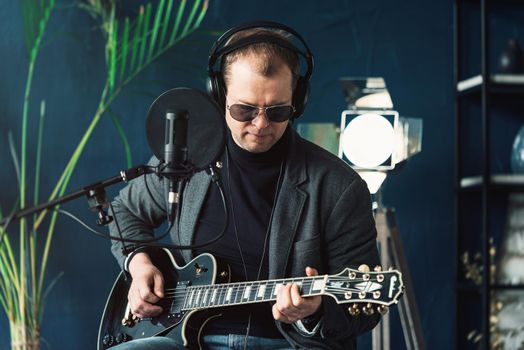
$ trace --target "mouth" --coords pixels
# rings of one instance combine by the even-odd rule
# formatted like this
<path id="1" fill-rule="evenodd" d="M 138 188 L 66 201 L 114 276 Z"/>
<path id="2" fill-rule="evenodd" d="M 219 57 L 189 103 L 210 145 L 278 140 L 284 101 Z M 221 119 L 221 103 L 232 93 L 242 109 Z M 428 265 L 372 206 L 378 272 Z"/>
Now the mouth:
<path id="1" fill-rule="evenodd" d="M 264 138 L 269 136 L 271 134 L 263 134 L 249 133 L 249 135 L 251 135 L 256 138 Z"/>

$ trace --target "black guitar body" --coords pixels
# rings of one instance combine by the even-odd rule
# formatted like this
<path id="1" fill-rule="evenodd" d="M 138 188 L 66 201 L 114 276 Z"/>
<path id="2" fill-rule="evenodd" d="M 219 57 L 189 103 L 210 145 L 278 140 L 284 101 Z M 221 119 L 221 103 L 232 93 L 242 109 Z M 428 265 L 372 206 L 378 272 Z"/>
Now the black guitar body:
<path id="1" fill-rule="evenodd" d="M 99 330 L 97 350 L 104 350 L 127 341 L 155 336 L 167 336 L 177 341 L 181 348 L 194 349 L 202 348 L 199 343 L 201 331 L 209 319 L 220 316 L 220 308 L 211 308 L 204 310 L 183 311 L 182 307 L 186 295 L 185 289 L 189 286 L 212 285 L 218 283 L 228 283 L 230 272 L 227 266 L 219 266 L 217 260 L 210 254 L 201 254 L 183 267 L 179 267 L 169 250 L 162 249 L 163 254 L 155 254 L 153 262 L 162 272 L 164 277 L 165 298 L 158 303 L 163 307 L 163 313 L 156 317 L 138 320 L 133 318 L 128 307 L 127 296 L 131 280 L 125 280 L 123 272 L 119 275 L 112 289 L 104 310 Z"/>
<path id="2" fill-rule="evenodd" d="M 295 283 L 300 286 L 301 295 L 305 297 L 320 295 L 329 295 L 339 304 L 353 303 L 348 310 L 351 315 L 360 313 L 359 305 L 365 305 L 362 309 L 367 316 L 374 313 L 373 304 L 379 313 L 384 314 L 391 305 L 398 303 L 404 289 L 401 272 L 394 270 L 382 271 L 379 267 L 373 271 L 360 271 L 347 268 L 335 275 L 306 276 L 262 281 L 249 281 L 230 283 L 230 271 L 228 265 L 219 265 L 216 259 L 210 254 L 199 255 L 183 267 L 179 267 L 170 251 L 165 248 L 154 254 L 150 254 L 154 264 L 162 271 L 164 278 L 164 298 L 158 303 L 164 310 L 158 317 L 139 320 L 132 315 L 127 302 L 127 298 L 130 281 L 124 279 L 124 275 L 120 274 L 112 290 L 106 305 L 99 329 L 98 350 L 104 350 L 127 341 L 157 336 L 167 336 L 179 343 L 181 349 L 201 349 L 200 339 L 202 332 L 208 320 L 221 316 L 222 307 L 255 303 L 276 301 L 279 288 L 290 283 Z"/>

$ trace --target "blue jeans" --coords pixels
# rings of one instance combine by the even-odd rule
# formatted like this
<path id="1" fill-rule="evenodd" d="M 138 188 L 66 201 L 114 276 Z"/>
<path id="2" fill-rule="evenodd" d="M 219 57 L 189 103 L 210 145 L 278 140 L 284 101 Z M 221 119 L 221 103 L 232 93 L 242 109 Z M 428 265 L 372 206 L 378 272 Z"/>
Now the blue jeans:
<path id="1" fill-rule="evenodd" d="M 243 335 L 230 334 L 228 335 L 208 335 L 203 337 L 203 342 L 208 350 L 241 350 L 245 349 L 254 350 L 263 350 L 267 349 L 282 350 L 289 350 L 293 347 L 284 339 L 279 339 L 265 338 L 250 336 L 247 337 L 247 344 L 245 344 L 246 337 Z M 184 348 L 172 339 L 165 337 L 152 337 L 132 341 L 110 348 L 112 350 L 178 350 Z"/>
<path id="2" fill-rule="evenodd" d="M 254 350 L 264 350 L 268 349 L 277 350 L 288 350 L 293 349 L 287 340 L 281 338 L 279 339 L 266 338 L 251 336 L 247 336 L 247 345 L 246 342 L 246 336 L 244 335 L 228 334 L 230 335 L 208 335 L 203 337 L 203 341 L 209 350 L 241 350 L 245 349 Z"/>

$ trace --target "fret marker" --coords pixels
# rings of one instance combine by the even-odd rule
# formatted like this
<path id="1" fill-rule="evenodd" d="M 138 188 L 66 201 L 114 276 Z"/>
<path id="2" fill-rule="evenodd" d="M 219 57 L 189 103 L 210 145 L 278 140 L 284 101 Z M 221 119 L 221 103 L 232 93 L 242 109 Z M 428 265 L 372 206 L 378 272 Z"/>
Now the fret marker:
<path id="1" fill-rule="evenodd" d="M 211 299 L 211 303 L 214 303 L 216 298 L 217 291 L 216 287 L 213 291 Z"/>
<path id="2" fill-rule="evenodd" d="M 314 291 L 321 290 L 325 285 L 325 281 L 322 279 L 318 279 L 320 280 L 314 280 L 311 290 Z"/>
<path id="3" fill-rule="evenodd" d="M 284 284 L 277 284 L 275 285 L 274 294 L 272 295 L 277 295 L 278 292 L 280 288 L 284 286 Z"/>
<path id="4" fill-rule="evenodd" d="M 226 296 L 226 301 L 230 301 L 232 293 L 232 287 L 231 287 L 229 288 L 228 288 Z"/>
<path id="5" fill-rule="evenodd" d="M 243 297 L 245 299 L 249 299 L 249 297 L 251 290 L 251 286 L 247 286 L 245 289 Z"/>
<path id="6" fill-rule="evenodd" d="M 263 298 L 264 296 L 265 291 L 266 287 L 266 285 L 261 285 L 258 290 L 257 297 L 258 298 Z"/>

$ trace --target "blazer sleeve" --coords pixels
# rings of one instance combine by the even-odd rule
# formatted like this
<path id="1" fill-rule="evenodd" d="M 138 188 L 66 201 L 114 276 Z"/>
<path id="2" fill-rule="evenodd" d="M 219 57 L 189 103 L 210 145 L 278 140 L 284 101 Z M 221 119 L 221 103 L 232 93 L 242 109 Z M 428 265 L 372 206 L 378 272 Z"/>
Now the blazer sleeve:
<path id="1" fill-rule="evenodd" d="M 319 252 L 322 257 L 324 271 L 321 273 L 336 274 L 348 267 L 356 269 L 360 264 L 367 264 L 372 268 L 379 263 L 379 259 L 376 240 L 376 230 L 371 205 L 371 198 L 365 182 L 360 177 L 356 176 L 341 192 L 337 192 L 337 199 L 332 206 L 322 208 L 326 216 L 320 243 L 321 247 Z M 361 313 L 357 316 L 351 316 L 348 311 L 349 304 L 338 304 L 331 296 L 322 296 L 322 304 L 320 312 L 322 316 L 319 329 L 313 334 L 302 331 L 297 324 L 287 325 L 277 321 L 277 325 L 287 339 L 294 342 L 301 348 L 355 349 L 355 337 L 375 327 L 379 320 L 377 313 L 371 316 Z"/>
<path id="2" fill-rule="evenodd" d="M 112 203 L 112 214 L 114 219 L 109 226 L 111 236 L 128 238 L 142 240 L 154 237 L 154 229 L 161 225 L 166 219 L 166 198 L 164 190 L 165 186 L 163 179 L 153 174 L 142 176 L 131 181 L 127 186 L 122 189 Z M 123 252 L 124 243 L 116 240 L 112 240 L 111 251 L 121 266 L 124 265 L 125 256 Z M 154 157 L 149 161 L 148 165 L 154 166 L 158 165 L 159 160 Z M 125 245 L 128 249 L 138 245 L 131 243 L 125 243 Z"/>
<path id="3" fill-rule="evenodd" d="M 344 267 L 357 268 L 362 264 L 367 264 L 371 269 L 379 263 L 379 258 L 376 239 L 377 235 L 371 205 L 371 197 L 366 184 L 359 176 L 346 189 L 341 195 L 329 216 L 324 234 L 325 249 L 327 257 L 328 274 L 338 274 Z M 375 327 L 379 320 L 379 316 L 375 313 L 372 317 L 361 313 L 357 316 L 351 316 L 348 311 L 349 304 L 337 304 L 335 300 L 328 296 L 323 296 L 323 322 L 319 334 L 324 338 L 336 339 L 341 338 L 353 338 Z"/>

